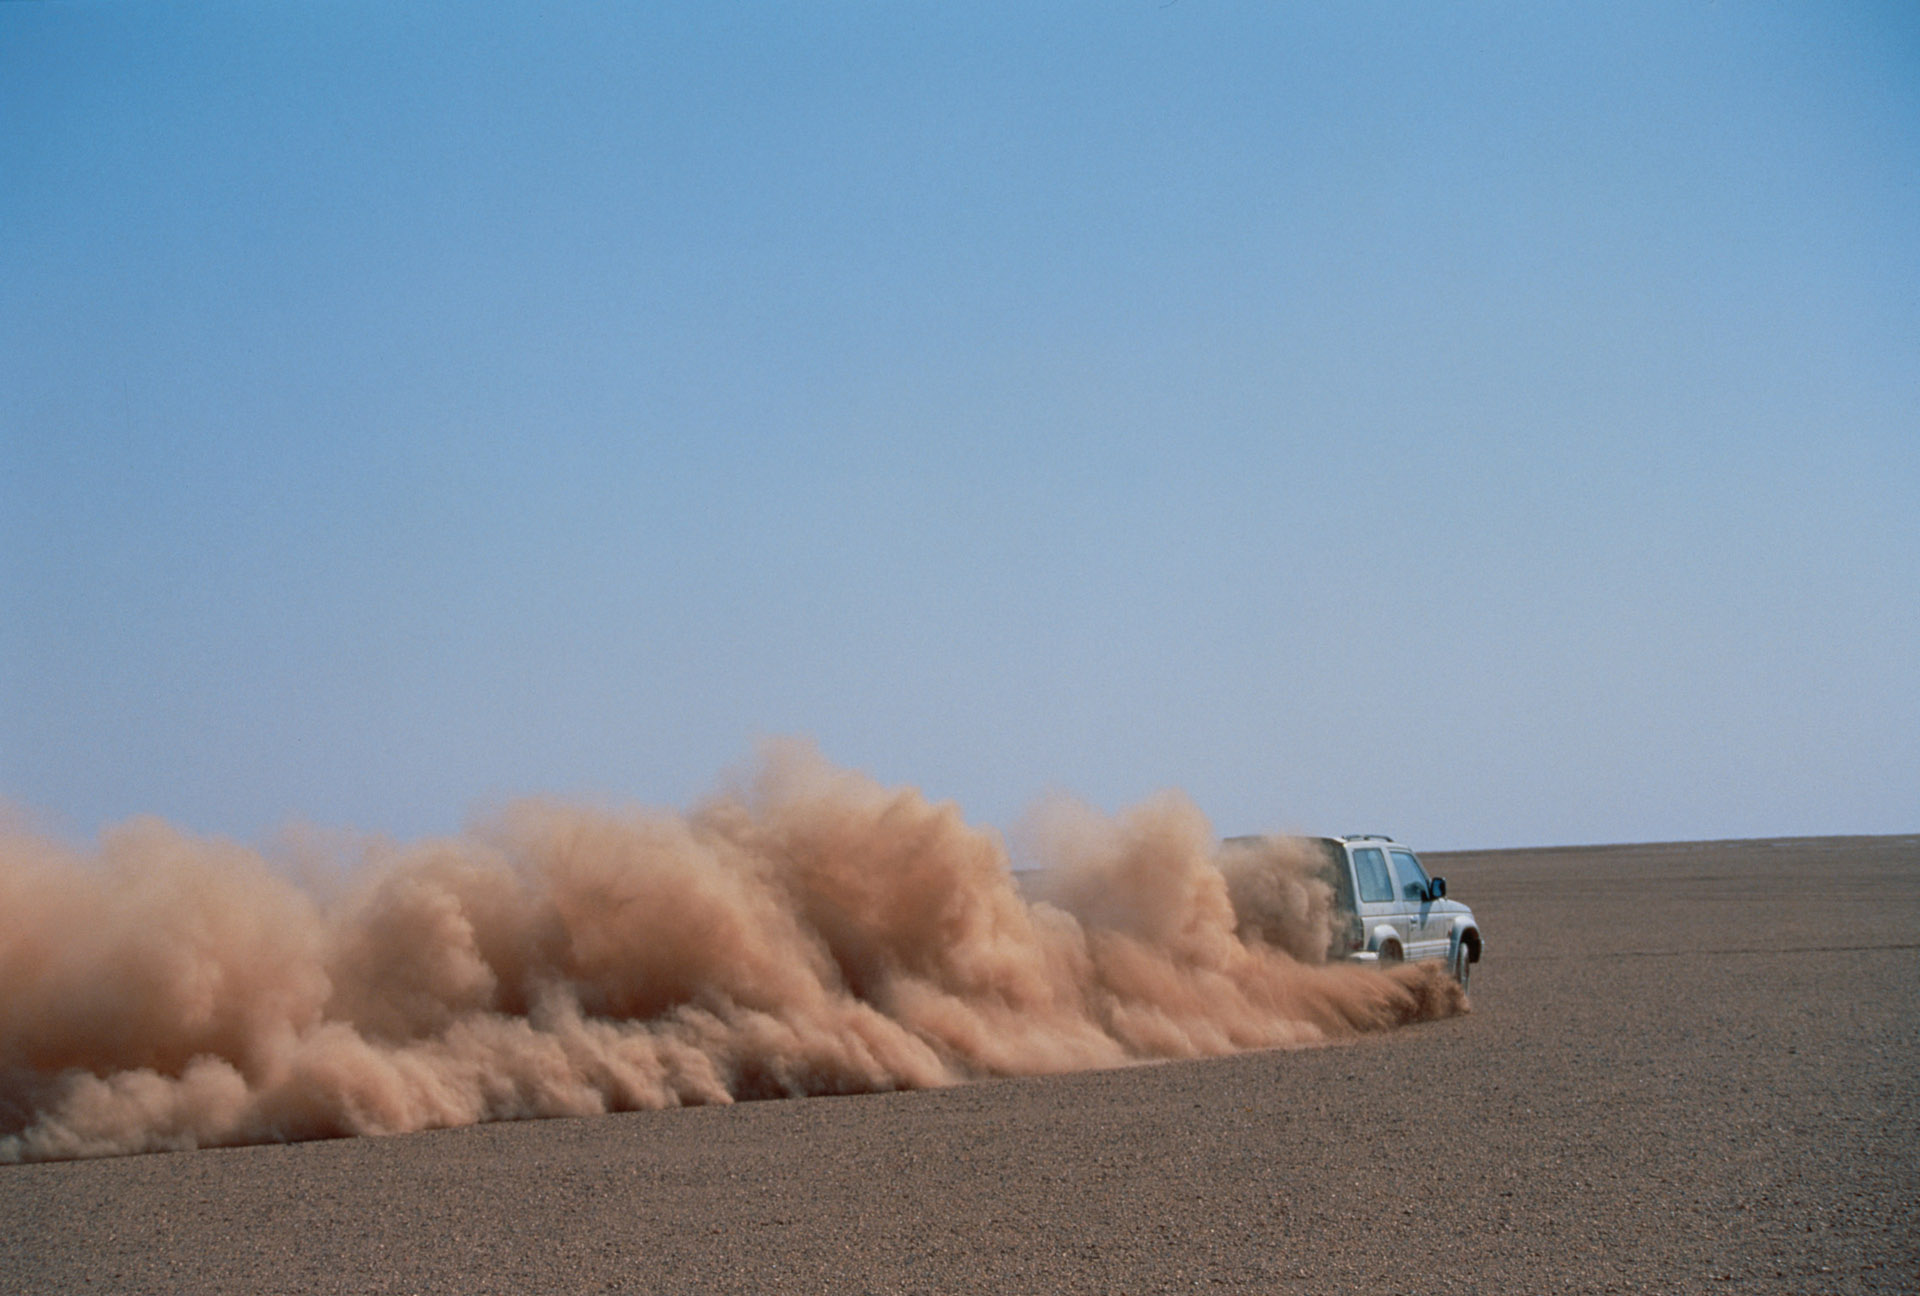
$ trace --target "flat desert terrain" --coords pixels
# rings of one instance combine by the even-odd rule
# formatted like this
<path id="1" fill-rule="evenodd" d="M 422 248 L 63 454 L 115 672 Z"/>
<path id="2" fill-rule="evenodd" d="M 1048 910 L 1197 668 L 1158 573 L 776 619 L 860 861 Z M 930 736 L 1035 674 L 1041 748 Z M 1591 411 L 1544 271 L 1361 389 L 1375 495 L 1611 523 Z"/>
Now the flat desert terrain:
<path id="1" fill-rule="evenodd" d="M 1920 837 L 1807 839 L 1508 851 L 1426 857 L 1479 917 L 1488 943 L 1469 1014 L 1336 1046 L 904 1093 L 755 1103 L 298 1144 L 0 1167 L 0 1292 L 556 1292 L 1920 1292 Z"/>

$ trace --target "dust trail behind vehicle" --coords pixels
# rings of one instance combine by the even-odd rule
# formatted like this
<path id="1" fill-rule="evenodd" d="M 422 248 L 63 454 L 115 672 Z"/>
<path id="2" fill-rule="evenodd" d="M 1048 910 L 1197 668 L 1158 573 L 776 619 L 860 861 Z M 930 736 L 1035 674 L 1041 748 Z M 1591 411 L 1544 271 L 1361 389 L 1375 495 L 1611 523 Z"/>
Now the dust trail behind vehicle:
<path id="1" fill-rule="evenodd" d="M 1378 972 L 1321 964 L 1330 921 L 1307 857 L 1284 844 L 1222 866 L 1209 822 L 1185 797 L 1169 793 L 1114 818 L 1066 805 L 1039 816 L 1036 845 L 1048 867 L 1040 900 L 1022 898 L 1000 837 L 911 789 L 888 789 L 797 744 L 770 747 L 750 781 L 686 813 L 520 802 L 462 836 L 407 846 L 367 843 L 334 886 L 298 886 L 251 849 L 143 818 L 113 829 L 88 853 L 17 831 L 0 837 L 0 1160 L 31 1160 L 413 1130 L 495 1120 L 944 1085 L 975 1077 L 1040 1073 L 1334 1040 L 1462 1010 L 1462 994 L 1436 966 Z"/>

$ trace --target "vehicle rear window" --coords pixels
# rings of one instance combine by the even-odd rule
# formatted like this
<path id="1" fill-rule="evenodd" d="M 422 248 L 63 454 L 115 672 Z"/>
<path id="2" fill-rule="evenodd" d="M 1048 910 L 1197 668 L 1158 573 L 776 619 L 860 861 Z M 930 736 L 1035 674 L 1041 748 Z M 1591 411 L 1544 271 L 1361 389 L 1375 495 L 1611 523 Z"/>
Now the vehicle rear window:
<path id="1" fill-rule="evenodd" d="M 1383 852 L 1377 848 L 1358 848 L 1353 851 L 1360 897 L 1363 902 L 1374 903 L 1390 902 L 1394 897 L 1392 880 L 1389 875 Z"/>

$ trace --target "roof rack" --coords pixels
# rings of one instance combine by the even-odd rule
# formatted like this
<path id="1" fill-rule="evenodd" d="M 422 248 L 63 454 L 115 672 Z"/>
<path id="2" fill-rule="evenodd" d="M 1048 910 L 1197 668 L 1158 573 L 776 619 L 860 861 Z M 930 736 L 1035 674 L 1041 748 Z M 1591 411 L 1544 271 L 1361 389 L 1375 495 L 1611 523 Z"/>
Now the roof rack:
<path id="1" fill-rule="evenodd" d="M 1389 835 L 1373 834 L 1347 834 L 1347 840 L 1364 840 L 1391 841 L 1393 840 Z"/>

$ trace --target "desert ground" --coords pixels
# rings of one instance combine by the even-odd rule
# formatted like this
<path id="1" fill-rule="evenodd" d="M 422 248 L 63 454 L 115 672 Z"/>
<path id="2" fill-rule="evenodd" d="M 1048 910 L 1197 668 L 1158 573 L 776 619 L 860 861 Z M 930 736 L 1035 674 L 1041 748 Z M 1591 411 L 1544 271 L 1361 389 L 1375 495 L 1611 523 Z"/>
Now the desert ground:
<path id="1" fill-rule="evenodd" d="M 1539 849 L 1426 856 L 1480 919 L 1488 947 L 1472 986 L 1473 1013 L 1350 1044 L 913 1092 L 494 1125 L 413 1135 L 0 1167 L 0 1292 L 638 1292 L 1920 1292 L 1920 836 Z"/>

